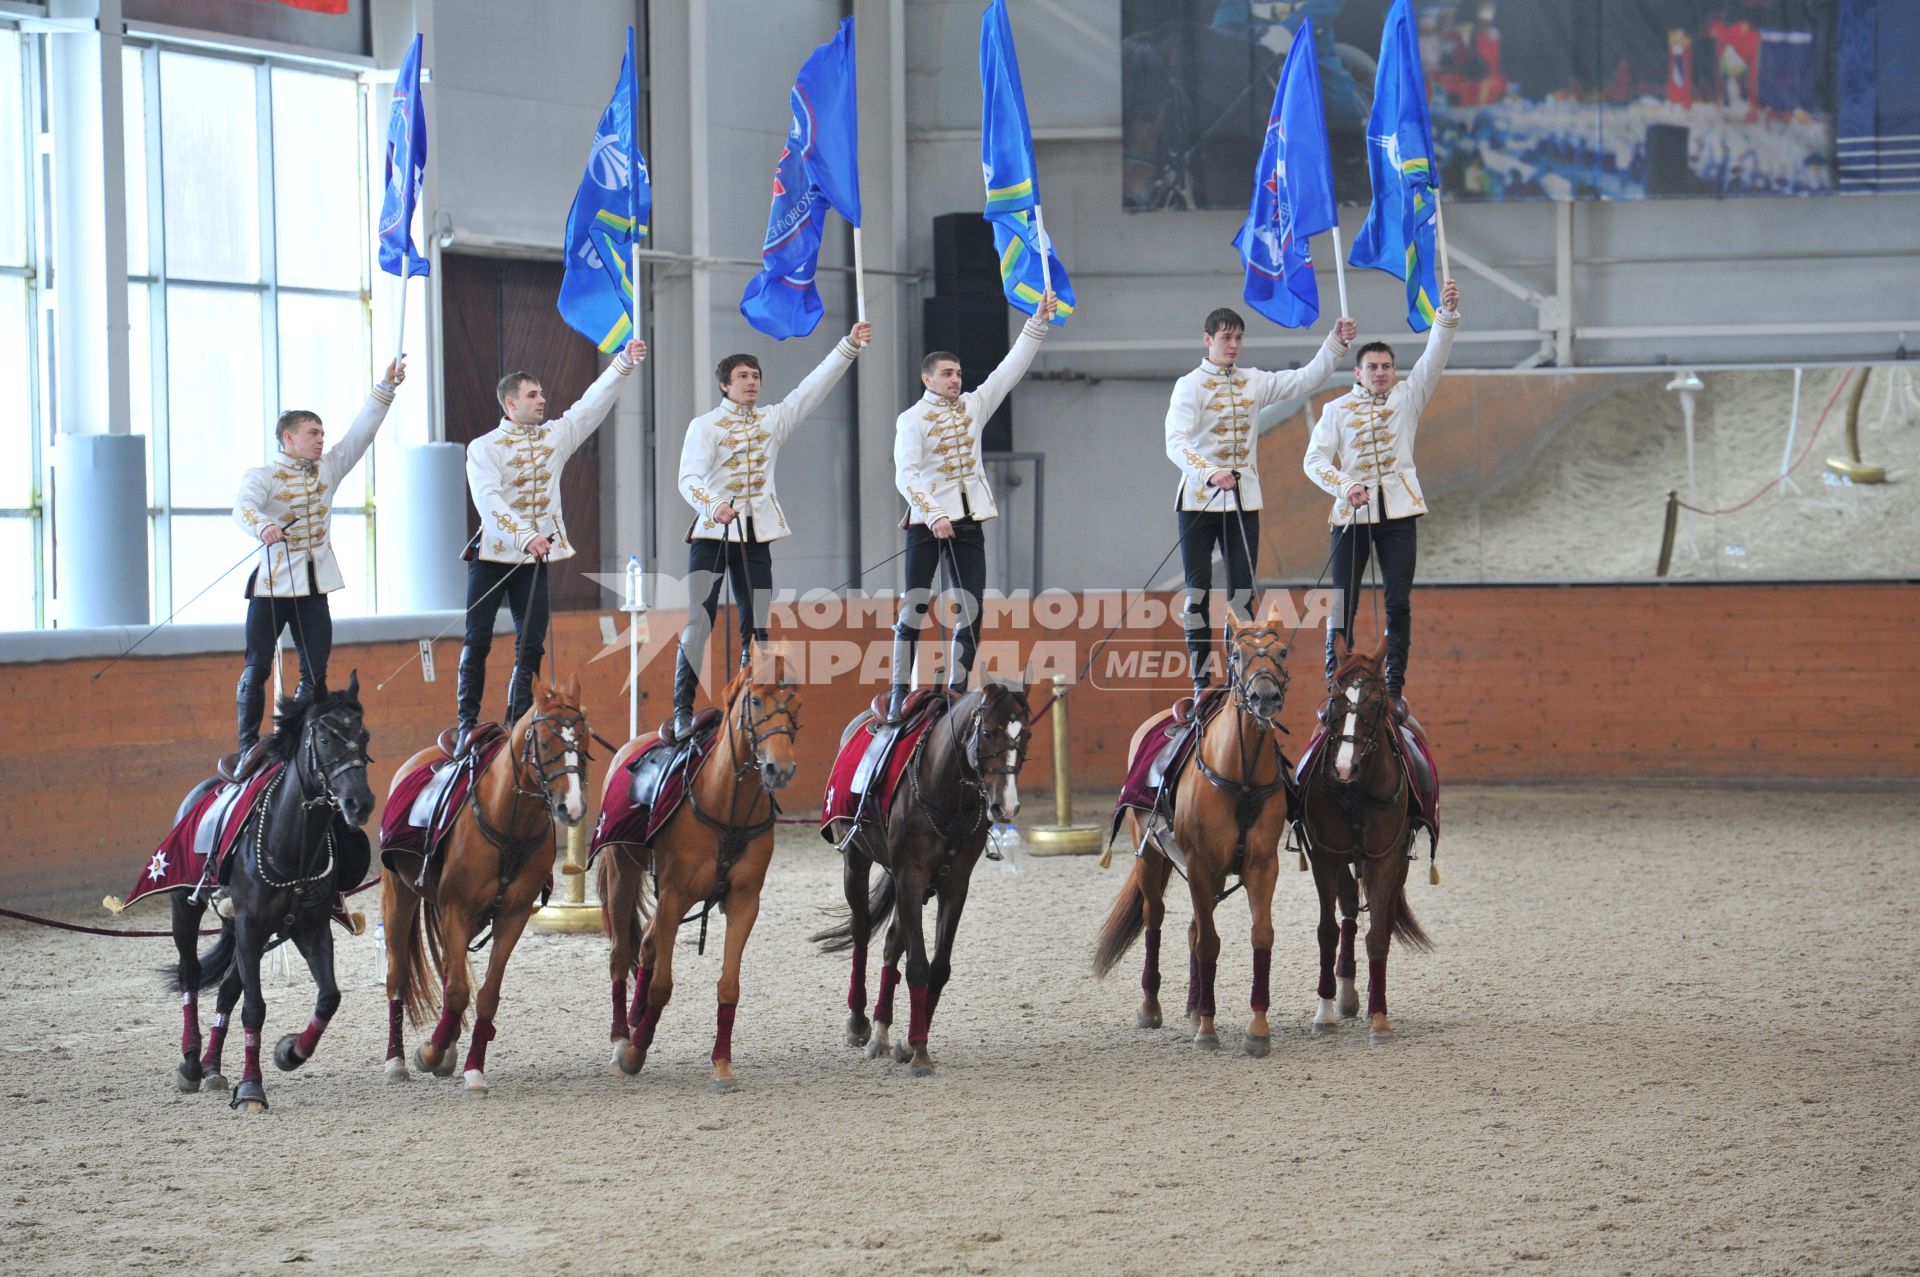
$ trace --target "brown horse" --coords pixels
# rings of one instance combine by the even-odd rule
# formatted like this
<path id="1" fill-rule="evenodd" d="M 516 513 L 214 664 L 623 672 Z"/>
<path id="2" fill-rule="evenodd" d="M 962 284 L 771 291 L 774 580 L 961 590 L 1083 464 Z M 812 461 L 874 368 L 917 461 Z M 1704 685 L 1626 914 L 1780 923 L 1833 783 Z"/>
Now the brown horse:
<path id="1" fill-rule="evenodd" d="M 792 659 L 779 648 L 765 648 L 726 687 L 720 736 L 696 777 L 686 800 L 661 828 L 651 848 L 633 843 L 607 843 L 602 850 L 598 881 L 611 948 L 614 1064 L 626 1074 L 640 1073 L 673 989 L 672 957 L 677 930 L 687 910 L 719 907 L 727 919 L 723 968 L 718 987 L 717 1029 L 711 1055 L 714 1091 L 735 1089 L 731 1057 L 743 951 L 755 922 L 774 845 L 776 794 L 793 778 L 801 694 L 792 677 Z M 602 790 L 628 779 L 627 762 L 655 738 L 650 736 L 628 742 L 616 754 Z M 637 970 L 633 1003 L 626 1005 L 627 978 Z"/>
<path id="2" fill-rule="evenodd" d="M 1232 703 L 1212 715 L 1180 775 L 1167 780 L 1177 786 L 1171 827 L 1129 810 L 1127 819 L 1136 847 L 1142 847 L 1101 931 L 1094 960 L 1096 974 L 1104 977 L 1145 930 L 1144 997 L 1136 1021 L 1144 1029 L 1161 1026 L 1159 951 L 1166 884 L 1176 862 L 1183 865 L 1193 905 L 1187 1016 L 1195 1028 L 1194 1049 L 1217 1050 L 1220 1044 L 1215 1025 L 1214 982 L 1220 943 L 1213 912 L 1234 874 L 1244 883 L 1252 916 L 1253 980 L 1245 1051 L 1259 1058 L 1270 1052 L 1269 979 L 1273 939 L 1272 900 L 1278 873 L 1278 846 L 1288 818 L 1287 779 L 1275 732 L 1289 679 L 1284 665 L 1287 637 L 1278 627 L 1239 622 L 1230 613 L 1227 623 L 1227 682 Z M 1166 721 L 1164 711 L 1142 724 L 1127 757 L 1132 758 L 1144 733 Z"/>
<path id="3" fill-rule="evenodd" d="M 951 973 L 951 957 L 972 874 L 993 824 L 1013 820 L 1021 808 L 1016 780 L 1028 748 L 1030 711 L 1025 691 L 997 683 L 988 683 L 954 701 L 917 741 L 890 809 L 859 820 L 833 820 L 826 832 L 842 849 L 847 921 L 810 937 L 825 952 L 852 951 L 846 1041 L 874 1060 L 892 1052 L 895 1062 L 910 1063 L 913 1077 L 931 1076 L 935 1067 L 926 1047 L 932 1018 Z M 868 942 L 873 922 L 892 913 L 872 1023 L 865 1011 Z M 911 1020 L 905 1043 L 888 1043 L 901 957 L 905 956 Z M 937 940 L 930 958 L 922 918 L 924 903 L 938 896 Z M 856 718 L 843 737 L 843 744 L 863 720 Z M 875 864 L 883 871 L 876 882 L 868 882 Z"/>
<path id="4" fill-rule="evenodd" d="M 1336 668 L 1321 715 L 1326 735 L 1301 782 L 1299 826 L 1319 897 L 1320 1001 L 1313 1023 L 1314 1033 L 1328 1032 L 1359 1011 L 1354 962 L 1358 887 L 1363 884 L 1370 914 L 1368 1010 L 1372 1043 L 1388 1041 L 1393 1029 L 1387 1015 L 1386 974 L 1389 945 L 1396 935 L 1418 950 L 1432 949 L 1431 941 L 1410 910 L 1405 893 L 1409 848 L 1414 836 L 1409 776 L 1389 737 L 1396 728 L 1383 672 L 1384 641 L 1371 653 L 1353 651 L 1338 634 L 1335 639 Z M 1334 909 L 1337 897 L 1342 919 L 1336 926 Z"/>
<path id="5" fill-rule="evenodd" d="M 491 953 L 479 992 L 464 1073 L 466 1094 L 482 1098 L 489 1091 L 484 1069 L 507 962 L 549 880 L 555 853 L 555 822 L 575 826 L 584 815 L 588 733 L 577 674 L 558 687 L 536 687 L 534 701 L 473 785 L 421 881 L 419 856 L 405 852 L 389 853 L 397 863 L 383 872 L 383 910 L 388 967 L 389 1027 L 386 1073 L 389 1082 L 408 1080 L 402 1040 L 401 1012 L 417 1027 L 432 1014 L 436 1001 L 429 979 L 438 971 L 444 983 L 438 1022 L 428 1042 L 415 1047 L 414 1067 L 444 1077 L 452 1075 L 455 1046 L 473 993 L 466 955 L 471 942 L 491 925 Z M 416 753 L 403 764 L 395 780 L 440 756 L 435 748 Z"/>

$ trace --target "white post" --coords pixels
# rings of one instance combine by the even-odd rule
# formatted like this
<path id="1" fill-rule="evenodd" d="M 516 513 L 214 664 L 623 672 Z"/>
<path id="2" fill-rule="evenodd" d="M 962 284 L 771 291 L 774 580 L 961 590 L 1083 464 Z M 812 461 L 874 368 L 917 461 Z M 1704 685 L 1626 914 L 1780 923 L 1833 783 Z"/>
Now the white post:
<path id="1" fill-rule="evenodd" d="M 1043 292 L 1051 292 L 1050 249 L 1050 241 L 1045 230 L 1043 212 L 1040 205 L 1036 204 L 1034 211 L 1035 224 L 1043 268 Z"/>
<path id="2" fill-rule="evenodd" d="M 1351 317 L 1348 301 L 1346 279 L 1344 271 L 1344 250 L 1339 226 L 1337 222 L 1331 229 L 1335 255 L 1335 261 L 1340 307 L 1340 316 Z"/>
<path id="3" fill-rule="evenodd" d="M 1790 485 L 1798 493 L 1799 485 L 1791 479 L 1788 472 L 1797 429 L 1797 422 L 1802 392 L 1803 368 L 1796 367 L 1794 371 L 1794 393 L 1790 416 L 1789 429 L 1782 455 L 1779 484 L 1779 491 L 1783 496 Z"/>
<path id="4" fill-rule="evenodd" d="M 866 296 L 864 286 L 863 259 L 863 250 L 861 228 L 857 225 L 852 228 L 853 244 L 853 260 L 856 290 L 856 321 L 862 323 L 866 322 Z"/>

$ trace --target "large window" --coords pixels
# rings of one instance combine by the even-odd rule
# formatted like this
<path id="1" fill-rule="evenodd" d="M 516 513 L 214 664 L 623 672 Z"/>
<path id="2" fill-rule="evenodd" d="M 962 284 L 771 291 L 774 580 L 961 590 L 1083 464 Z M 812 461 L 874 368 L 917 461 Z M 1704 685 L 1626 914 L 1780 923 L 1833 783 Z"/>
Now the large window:
<path id="1" fill-rule="evenodd" d="M 28 58 L 32 46 L 15 30 L 0 28 L 0 629 L 31 628 L 37 624 L 41 528 L 37 421 L 36 292 L 30 264 L 33 232 Z"/>
<path id="2" fill-rule="evenodd" d="M 155 614 L 192 622 L 234 621 L 244 578 L 240 572 L 191 605 L 192 597 L 250 548 L 228 516 L 242 472 L 273 455 L 272 423 L 284 409 L 307 408 L 323 417 L 331 443 L 345 433 L 374 378 L 370 327 L 367 157 L 360 87 L 354 77 L 166 48 L 128 48 L 125 64 L 134 429 L 150 437 Z M 373 611 L 372 455 L 348 477 L 336 494 L 332 540 L 349 588 L 333 597 L 336 616 Z"/>

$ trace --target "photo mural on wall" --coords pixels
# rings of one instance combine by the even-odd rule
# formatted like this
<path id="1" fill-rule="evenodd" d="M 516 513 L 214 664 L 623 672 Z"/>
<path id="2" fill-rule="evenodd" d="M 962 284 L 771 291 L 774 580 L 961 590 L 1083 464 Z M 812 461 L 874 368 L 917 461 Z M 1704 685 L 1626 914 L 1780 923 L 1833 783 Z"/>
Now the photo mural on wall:
<path id="1" fill-rule="evenodd" d="M 1703 196 L 1792 196 L 1920 189 L 1920 165 L 1896 143 L 1920 132 L 1920 82 L 1892 51 L 1920 49 L 1920 5 L 1910 0 L 1414 0 L 1443 192 L 1459 200 L 1628 199 Z M 1392 0 L 1125 0 L 1123 7 L 1124 204 L 1129 210 L 1244 208 L 1276 78 L 1303 20 L 1312 18 L 1338 195 L 1344 204 L 1366 201 L 1365 134 L 1382 25 Z"/>

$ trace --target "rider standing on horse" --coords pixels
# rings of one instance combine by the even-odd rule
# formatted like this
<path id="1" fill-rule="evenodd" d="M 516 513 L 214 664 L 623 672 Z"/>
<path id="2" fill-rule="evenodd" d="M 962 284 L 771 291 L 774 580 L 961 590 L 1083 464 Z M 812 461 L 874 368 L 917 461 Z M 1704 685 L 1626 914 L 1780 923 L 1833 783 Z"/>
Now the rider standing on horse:
<path id="1" fill-rule="evenodd" d="M 1245 334 L 1245 321 L 1233 310 L 1221 307 L 1207 316 L 1202 333 L 1206 355 L 1197 369 L 1175 382 L 1164 427 L 1166 454 L 1182 472 L 1176 503 L 1178 531 L 1186 589 L 1182 621 L 1196 698 L 1210 684 L 1213 634 L 1209 615 L 1213 556 L 1217 546 L 1227 570 L 1229 607 L 1244 618 L 1251 614 L 1263 497 L 1257 467 L 1257 424 L 1260 411 L 1270 404 L 1312 393 L 1325 383 L 1357 332 L 1352 319 L 1341 317 L 1315 357 L 1303 369 L 1273 373 L 1235 365 Z"/>
<path id="2" fill-rule="evenodd" d="M 295 409 L 281 414 L 274 429 L 280 452 L 270 464 L 249 469 L 242 480 L 232 516 L 243 531 L 261 543 L 261 561 L 248 579 L 244 667 L 236 690 L 238 765 L 259 741 L 267 673 L 281 629 L 292 625 L 301 670 L 300 697 L 324 693 L 333 630 L 327 594 L 346 586 L 329 538 L 333 494 L 372 444 L 406 374 L 403 358 L 392 362 L 339 443 L 327 450 L 323 422 L 315 412 Z"/>
<path id="3" fill-rule="evenodd" d="M 468 444 L 466 469 L 470 495 L 481 524 L 470 546 L 465 637 L 456 680 L 458 749 L 464 751 L 479 718 L 495 621 L 503 594 L 516 628 L 515 660 L 508 686 L 506 723 L 510 728 L 531 706 L 534 678 L 542 658 L 549 617 L 547 563 L 573 556 L 561 509 L 561 475 L 567 460 L 613 409 L 624 380 L 646 356 L 646 342 L 633 339 L 564 415 L 546 423 L 546 402 L 540 382 L 527 372 L 511 372 L 496 385 L 503 416 L 497 427 Z"/>
<path id="4" fill-rule="evenodd" d="M 893 670 L 886 721 L 897 724 L 910 686 L 914 647 L 925 624 L 935 570 L 945 557 L 963 597 L 955 663 L 948 676 L 951 693 L 966 692 L 978 642 L 986 570 L 984 522 L 998 515 L 982 466 L 981 437 L 987 422 L 1024 375 L 1038 353 L 1056 309 L 1055 295 L 1048 291 L 1001 363 L 974 391 L 963 393 L 959 356 L 942 350 L 929 353 L 922 362 L 923 397 L 897 418 L 894 454 L 896 487 L 908 503 L 903 605 L 894 629 Z"/>
<path id="5" fill-rule="evenodd" d="M 856 324 L 790 396 L 769 408 L 759 408 L 763 372 L 753 354 L 731 354 L 720 361 L 715 371 L 724 403 L 689 423 L 681 455 L 677 488 L 697 514 L 687 533 L 691 607 L 680 638 L 674 678 L 672 736 L 682 741 L 692 734 L 692 709 L 707 641 L 716 612 L 723 568 L 740 605 L 741 664 L 749 663 L 753 640 L 766 641 L 767 631 L 761 624 L 773 592 L 771 542 L 791 534 L 774 486 L 778 451 L 797 426 L 821 405 L 871 339 L 872 325 L 863 321 Z"/>
<path id="6" fill-rule="evenodd" d="M 1386 650 L 1383 674 L 1396 716 L 1406 719 L 1404 685 L 1410 648 L 1410 594 L 1417 554 L 1417 519 L 1428 512 L 1412 455 L 1420 415 L 1439 383 L 1459 322 L 1459 291 L 1453 279 L 1446 280 L 1426 348 L 1403 384 L 1395 386 L 1395 356 L 1386 343 L 1370 342 L 1356 351 L 1354 390 L 1327 405 L 1314 429 L 1302 464 L 1306 475 L 1335 498 L 1329 521 L 1332 526 L 1332 578 L 1341 613 L 1337 622 L 1330 615 L 1326 651 L 1328 679 L 1335 669 L 1335 634 L 1349 642 L 1358 600 L 1356 589 L 1372 553 L 1377 554 L 1385 593 Z"/>

